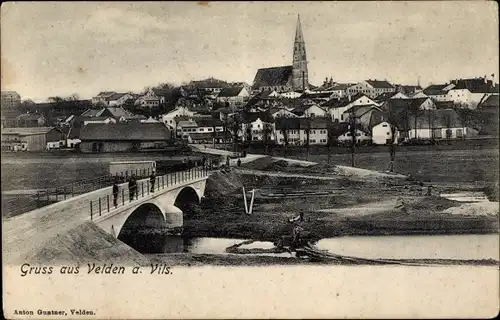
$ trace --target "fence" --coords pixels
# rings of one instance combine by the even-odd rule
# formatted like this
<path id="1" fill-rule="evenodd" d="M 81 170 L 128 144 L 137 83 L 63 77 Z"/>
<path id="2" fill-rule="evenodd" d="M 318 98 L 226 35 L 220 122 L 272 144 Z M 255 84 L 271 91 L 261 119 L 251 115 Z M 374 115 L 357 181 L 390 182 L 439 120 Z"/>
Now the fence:
<path id="1" fill-rule="evenodd" d="M 156 176 L 154 184 L 151 184 L 150 180 L 137 181 L 136 187 L 123 186 L 119 188 L 118 193 L 113 194 L 112 192 L 89 202 L 90 216 L 91 220 L 97 217 L 107 213 L 112 210 L 148 196 L 163 189 L 186 182 L 206 177 L 208 175 L 208 171 L 205 167 L 201 166 L 199 167 L 193 167 L 184 171 L 178 171 L 159 176 Z"/>
<path id="2" fill-rule="evenodd" d="M 2 215 L 7 216 L 13 216 L 43 207 L 56 202 L 68 199 L 76 195 L 83 194 L 103 188 L 111 186 L 115 180 L 119 183 L 125 183 L 133 174 L 138 180 L 149 177 L 151 173 L 150 169 L 144 170 L 125 171 L 113 176 L 109 175 L 101 176 L 95 178 L 82 180 L 58 187 L 39 190 L 34 194 L 16 197 L 10 200 L 2 200 Z M 167 168 L 158 173 L 162 174 L 169 169 L 177 170 L 187 168 L 187 163 L 182 166 Z"/>

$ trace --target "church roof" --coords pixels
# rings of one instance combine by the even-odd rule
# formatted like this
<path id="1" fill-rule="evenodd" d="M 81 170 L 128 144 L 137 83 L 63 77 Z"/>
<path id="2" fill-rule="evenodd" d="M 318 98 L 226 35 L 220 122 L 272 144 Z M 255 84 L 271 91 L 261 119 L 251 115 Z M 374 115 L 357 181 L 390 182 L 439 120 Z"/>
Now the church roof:
<path id="1" fill-rule="evenodd" d="M 257 71 L 254 81 L 254 87 L 275 86 L 286 86 L 291 78 L 292 74 L 293 66 L 279 66 L 281 67 L 262 68 Z"/>

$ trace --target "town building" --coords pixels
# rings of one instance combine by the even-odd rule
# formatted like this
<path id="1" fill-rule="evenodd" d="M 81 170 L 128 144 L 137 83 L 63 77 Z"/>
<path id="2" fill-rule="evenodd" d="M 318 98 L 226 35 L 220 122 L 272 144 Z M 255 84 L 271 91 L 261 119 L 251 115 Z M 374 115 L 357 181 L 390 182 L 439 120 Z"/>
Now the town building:
<path id="1" fill-rule="evenodd" d="M 307 60 L 306 49 L 299 16 L 297 20 L 293 53 L 293 61 L 292 65 L 278 67 L 264 68 L 258 70 L 254 79 L 253 85 L 253 89 L 261 91 L 268 90 L 274 90 L 278 92 L 299 91 L 304 91 L 309 88 Z"/>
<path id="2" fill-rule="evenodd" d="M 452 109 L 438 109 L 436 110 L 427 110 L 416 115 L 410 114 L 405 115 L 403 114 L 399 117 L 397 125 L 401 139 L 435 140 L 454 139 L 464 139 L 469 137 L 473 137 L 479 135 L 477 130 L 464 125 L 456 111 Z"/>
<path id="3" fill-rule="evenodd" d="M 38 152 L 53 149 L 57 149 L 64 146 L 65 142 L 65 138 L 64 134 L 60 129 L 53 127 L 27 127 L 25 128 L 3 128 L 1 133 L 2 139 L 1 143 L 2 147 L 2 151 L 23 151 Z"/>
<path id="4" fill-rule="evenodd" d="M 393 139 L 392 132 L 390 123 L 386 121 L 382 121 L 372 126 L 374 127 L 371 128 L 372 133 L 371 134 L 372 139 L 372 143 L 378 145 L 383 145 L 387 144 L 394 143 L 397 141 L 397 135 L 398 131 L 396 130 L 395 129 L 395 134 L 396 136 L 394 141 Z"/>
<path id="5" fill-rule="evenodd" d="M 370 144 L 372 140 L 371 133 L 368 129 L 359 127 L 360 126 L 356 126 L 355 133 L 355 138 L 356 144 Z M 350 125 L 346 128 L 345 132 L 338 137 L 337 140 L 340 144 L 351 144 L 353 140 L 352 134 L 351 132 Z"/>
<path id="6" fill-rule="evenodd" d="M 116 93 L 105 99 L 107 107 L 108 106 L 121 106 L 125 105 L 126 101 L 130 99 L 134 99 L 134 95 L 133 95 L 129 93 Z"/>
<path id="7" fill-rule="evenodd" d="M 287 92 L 283 92 L 279 94 L 280 97 L 285 98 L 292 99 L 296 99 L 300 97 L 301 97 L 302 93 L 293 91 L 289 91 Z"/>
<path id="8" fill-rule="evenodd" d="M 2 111 L 5 109 L 14 108 L 18 106 L 21 102 L 21 96 L 15 91 L 1 91 L 1 105 Z"/>
<path id="9" fill-rule="evenodd" d="M 449 101 L 449 98 L 447 94 L 448 90 L 454 86 L 453 84 L 431 84 L 422 91 L 423 95 L 424 94 L 435 101 Z"/>
<path id="10" fill-rule="evenodd" d="M 420 85 L 403 85 L 397 84 L 393 86 L 397 87 L 396 88 L 396 91 L 399 92 L 408 97 L 412 97 L 416 94 L 423 91 Z"/>
<path id="11" fill-rule="evenodd" d="M 447 100 L 452 101 L 456 104 L 464 106 L 472 109 L 476 108 L 480 101 L 484 99 L 485 95 L 487 97 L 491 95 L 498 95 L 499 91 L 498 84 L 494 84 L 492 80 L 488 80 L 485 76 L 484 78 L 460 79 L 452 80 L 451 82 L 454 86 L 447 91 Z"/>
<path id="12" fill-rule="evenodd" d="M 367 106 L 371 105 L 378 106 L 378 104 L 372 99 L 366 95 L 361 93 L 359 93 L 352 96 L 348 95 L 347 97 L 341 98 L 333 98 L 326 102 L 320 106 L 327 109 L 332 121 L 338 120 L 340 122 L 345 122 L 344 116 L 345 112 L 349 110 L 352 106 Z"/>
<path id="13" fill-rule="evenodd" d="M 270 108 L 269 112 L 274 119 L 279 118 L 277 117 L 292 118 L 298 118 L 299 116 L 294 113 L 290 111 L 285 108 Z"/>
<path id="14" fill-rule="evenodd" d="M 149 89 L 146 93 L 138 98 L 134 103 L 135 106 L 141 106 L 139 107 L 144 108 L 151 109 L 157 107 L 160 105 L 160 97 L 158 97 L 155 93 L 153 89 Z"/>
<path id="15" fill-rule="evenodd" d="M 396 88 L 386 80 L 374 80 L 370 79 L 361 82 L 357 84 L 351 86 L 345 91 L 349 95 L 354 95 L 358 93 L 362 93 L 366 95 L 371 98 L 374 98 L 384 93 L 391 92 L 395 92 Z"/>
<path id="16" fill-rule="evenodd" d="M 92 104 L 95 105 L 99 105 L 104 106 L 108 105 L 108 99 L 112 97 L 113 95 L 118 94 L 114 91 L 105 91 L 101 92 L 96 96 L 91 99 Z"/>
<path id="17" fill-rule="evenodd" d="M 39 114 L 38 114 L 27 113 L 19 115 L 16 119 L 16 126 L 19 127 L 42 127 L 46 126 L 47 122 L 47 120 L 43 115 Z"/>
<path id="18" fill-rule="evenodd" d="M 162 120 L 165 124 L 169 126 L 170 130 L 174 130 L 176 133 L 177 123 L 177 117 L 181 116 L 185 116 L 192 117 L 195 113 L 191 111 L 186 107 L 179 107 L 167 113 L 162 115 Z"/>
<path id="19" fill-rule="evenodd" d="M 309 136 L 309 145 L 326 145 L 328 141 L 328 126 L 329 118 L 277 118 L 275 123 L 276 133 L 276 143 L 282 145 L 286 144 L 287 139 L 289 145 L 306 145 L 308 136 Z"/>
<path id="20" fill-rule="evenodd" d="M 252 141 L 260 141 L 264 142 L 267 138 L 269 143 L 274 140 L 275 132 L 275 125 L 274 120 L 268 113 L 262 112 L 258 112 L 254 113 L 243 113 L 242 116 L 241 131 L 242 141 L 248 141 L 249 138 Z"/>
<path id="21" fill-rule="evenodd" d="M 225 88 L 220 91 L 217 96 L 217 102 L 224 103 L 229 103 L 229 106 L 232 107 L 237 106 L 241 106 L 249 97 L 249 93 L 245 88 L 241 86 L 242 87 L 235 87 Z"/>
<path id="22" fill-rule="evenodd" d="M 80 151 L 84 153 L 101 152 L 133 152 L 151 149 L 163 149 L 168 146 L 171 139 L 171 131 L 162 123 L 150 123 L 128 122 L 123 123 L 109 124 L 89 124 L 84 126 L 81 130 L 79 139 L 81 140 L 79 147 Z"/>
<path id="23" fill-rule="evenodd" d="M 291 112 L 298 116 L 299 117 L 305 118 L 312 117 L 324 117 L 327 115 L 328 111 L 316 104 L 308 105 L 304 104 L 306 105 L 301 105 L 294 108 Z"/>
<path id="24" fill-rule="evenodd" d="M 379 104 L 381 104 L 386 101 L 390 99 L 409 99 L 409 96 L 405 95 L 405 94 L 398 91 L 394 91 L 396 92 L 387 92 L 380 95 L 374 98 L 374 102 L 375 101 Z"/>

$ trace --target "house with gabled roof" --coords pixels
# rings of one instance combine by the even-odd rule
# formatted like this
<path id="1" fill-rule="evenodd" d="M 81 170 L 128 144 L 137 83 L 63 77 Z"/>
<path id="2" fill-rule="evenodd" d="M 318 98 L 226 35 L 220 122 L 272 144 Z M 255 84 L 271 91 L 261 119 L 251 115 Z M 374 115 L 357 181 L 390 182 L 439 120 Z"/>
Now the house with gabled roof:
<path id="1" fill-rule="evenodd" d="M 386 92 L 382 94 L 374 98 L 374 99 L 377 103 L 381 104 L 386 101 L 390 99 L 406 99 L 410 98 L 406 95 L 400 92 Z"/>
<path id="2" fill-rule="evenodd" d="M 134 97 L 132 94 L 128 93 L 116 93 L 105 99 L 108 106 L 123 106 L 127 100 L 135 98 Z"/>
<path id="3" fill-rule="evenodd" d="M 316 118 L 277 118 L 275 124 L 276 131 L 276 136 L 275 140 L 277 144 L 284 145 L 285 143 L 285 134 L 289 145 L 305 145 L 309 137 L 309 145 L 323 145 L 327 144 L 328 138 L 328 126 L 329 118 L 321 117 Z"/>
<path id="4" fill-rule="evenodd" d="M 309 105 L 305 104 L 301 104 L 290 111 L 299 117 L 305 118 L 310 117 L 324 117 L 326 116 L 328 112 L 323 108 L 316 104 Z"/>
<path id="5" fill-rule="evenodd" d="M 379 106 L 373 99 L 362 93 L 358 93 L 354 95 L 341 98 L 333 98 L 326 102 L 320 105 L 325 109 L 327 109 L 332 121 L 337 120 L 340 122 L 345 122 L 344 113 L 354 106 L 365 105 L 370 105 Z"/>
<path id="6" fill-rule="evenodd" d="M 447 91 L 447 100 L 470 108 L 476 108 L 480 101 L 484 99 L 485 96 L 499 94 L 498 84 L 494 84 L 492 80 L 488 80 L 485 76 L 484 78 L 460 79 L 450 81 L 454 86 Z"/>
<path id="7" fill-rule="evenodd" d="M 228 102 L 230 106 L 242 105 L 244 101 L 246 101 L 247 100 L 249 96 L 249 92 L 242 86 L 238 87 L 235 87 L 223 88 L 218 94 L 216 99 L 218 103 L 219 102 L 223 103 Z"/>
<path id="8" fill-rule="evenodd" d="M 96 96 L 91 99 L 93 105 L 101 104 L 103 105 L 107 105 L 107 99 L 108 99 L 117 93 L 114 91 L 105 91 L 101 92 Z"/>
<path id="9" fill-rule="evenodd" d="M 39 114 L 27 113 L 25 113 L 18 116 L 17 115 L 16 121 L 17 127 L 42 127 L 46 125 L 47 121 L 47 120 L 43 115 Z"/>
<path id="10" fill-rule="evenodd" d="M 80 151 L 85 153 L 94 152 L 133 152 L 148 149 L 162 149 L 168 146 L 171 138 L 171 131 L 162 123 L 150 123 L 128 122 L 123 123 L 109 124 L 88 124 L 81 129 L 80 136 L 81 141 L 79 145 Z"/>
<path id="11" fill-rule="evenodd" d="M 371 98 L 374 98 L 384 93 L 389 92 L 395 92 L 396 88 L 386 80 L 374 80 L 370 79 L 358 83 L 351 86 L 345 91 L 349 95 L 353 95 L 358 93 L 362 93 L 366 95 Z"/>
<path id="12" fill-rule="evenodd" d="M 1 133 L 1 149 L 7 151 L 33 151 L 35 152 L 44 151 L 57 148 L 64 146 L 65 135 L 60 129 L 53 127 L 24 127 L 22 128 L 2 128 Z"/>
<path id="13" fill-rule="evenodd" d="M 431 84 L 422 91 L 425 95 L 436 101 L 449 101 L 449 97 L 447 96 L 448 90 L 452 88 L 455 84 Z"/>

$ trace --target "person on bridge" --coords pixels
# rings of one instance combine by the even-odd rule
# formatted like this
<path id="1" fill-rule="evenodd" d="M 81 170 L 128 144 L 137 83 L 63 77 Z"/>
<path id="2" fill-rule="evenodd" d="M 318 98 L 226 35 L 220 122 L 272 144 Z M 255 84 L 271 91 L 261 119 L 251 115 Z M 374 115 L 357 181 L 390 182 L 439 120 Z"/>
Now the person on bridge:
<path id="1" fill-rule="evenodd" d="M 242 160 L 238 159 L 237 164 L 238 167 L 242 166 L 241 165 L 241 161 Z"/>
<path id="2" fill-rule="evenodd" d="M 118 183 L 118 179 L 115 179 L 113 185 L 112 191 L 113 195 L 113 204 L 115 208 L 117 207 L 118 203 L 118 198 L 119 190 Z"/>
<path id="3" fill-rule="evenodd" d="M 155 171 L 153 170 L 150 176 L 150 187 L 151 185 L 150 192 L 152 193 L 154 192 L 154 188 L 156 179 Z"/>
<path id="4" fill-rule="evenodd" d="M 134 173 L 129 180 L 129 185 L 128 183 L 129 191 L 129 197 L 130 201 L 132 201 L 136 195 L 137 189 L 137 184 Z"/>

